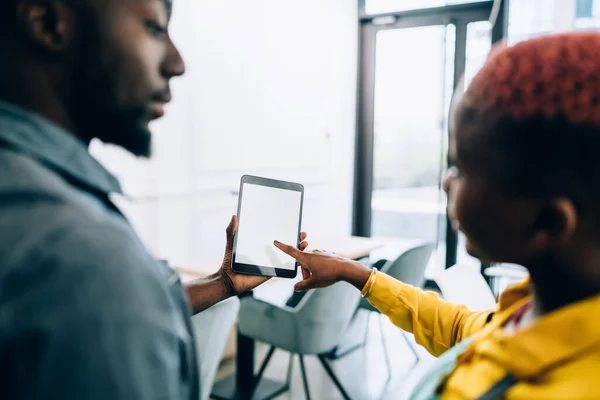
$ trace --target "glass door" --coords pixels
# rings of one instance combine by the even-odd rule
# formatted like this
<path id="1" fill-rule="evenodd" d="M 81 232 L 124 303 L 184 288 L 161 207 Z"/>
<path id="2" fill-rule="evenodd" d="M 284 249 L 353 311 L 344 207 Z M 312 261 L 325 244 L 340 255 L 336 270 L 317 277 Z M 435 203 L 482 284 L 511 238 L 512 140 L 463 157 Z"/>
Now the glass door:
<path id="1" fill-rule="evenodd" d="M 479 268 L 480 263 L 466 254 L 463 241 L 447 224 L 446 209 L 447 199 L 439 183 L 447 167 L 448 127 L 448 113 L 453 90 L 463 77 L 468 82 L 481 66 L 491 46 L 491 25 L 487 20 L 489 13 L 483 2 L 474 8 L 450 6 L 388 19 L 379 25 L 377 18 L 363 25 L 363 54 L 358 159 L 364 165 L 357 165 L 357 184 L 360 190 L 362 173 L 362 193 L 357 191 L 357 207 L 355 214 L 355 233 L 361 235 L 418 242 L 437 243 L 437 250 L 426 276 L 431 279 L 441 269 L 458 261 Z"/>
<path id="2" fill-rule="evenodd" d="M 420 240 L 444 244 L 446 229 L 446 197 L 440 187 L 441 175 L 445 169 L 446 127 L 446 112 L 450 99 L 455 56 L 455 42 L 456 30 L 454 25 L 433 25 L 428 26 L 383 30 L 378 32 L 376 38 L 375 95 L 374 109 L 373 184 L 371 207 L 371 234 L 375 237 L 388 237 Z"/>

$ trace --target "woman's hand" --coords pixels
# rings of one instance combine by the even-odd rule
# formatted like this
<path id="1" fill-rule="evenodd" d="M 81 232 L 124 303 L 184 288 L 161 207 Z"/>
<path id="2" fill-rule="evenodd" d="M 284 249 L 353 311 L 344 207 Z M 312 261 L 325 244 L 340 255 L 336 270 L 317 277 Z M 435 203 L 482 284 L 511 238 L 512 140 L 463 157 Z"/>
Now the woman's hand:
<path id="1" fill-rule="evenodd" d="M 330 286 L 339 281 L 346 281 L 352 284 L 360 290 L 364 287 L 369 278 L 371 271 L 369 268 L 358 262 L 341 257 L 337 255 L 317 250 L 309 253 L 301 251 L 291 246 L 275 241 L 275 246 L 285 253 L 296 259 L 301 265 L 304 280 L 295 285 L 295 290 L 300 291 L 304 291 L 315 288 L 322 288 Z"/>
<path id="2" fill-rule="evenodd" d="M 234 237 L 238 223 L 237 216 L 233 215 L 226 231 L 227 240 L 225 253 L 221 267 L 218 273 L 224 281 L 230 295 L 237 295 L 243 292 L 251 290 L 263 283 L 267 281 L 269 277 L 262 276 L 241 274 L 235 273 L 232 269 L 232 261 Z M 307 234 L 303 231 L 300 236 L 300 244 L 299 249 L 304 250 L 309 244 L 305 241 Z"/>

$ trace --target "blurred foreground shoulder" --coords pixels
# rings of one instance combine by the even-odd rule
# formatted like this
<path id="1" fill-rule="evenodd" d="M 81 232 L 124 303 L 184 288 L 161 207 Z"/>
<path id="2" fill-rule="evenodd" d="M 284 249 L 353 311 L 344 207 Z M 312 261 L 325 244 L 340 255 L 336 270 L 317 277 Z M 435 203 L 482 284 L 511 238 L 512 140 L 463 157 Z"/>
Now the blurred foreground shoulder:
<path id="1" fill-rule="evenodd" d="M 0 329 L 5 333 L 0 340 L 1 368 L 9 374 L 7 390 L 10 398 L 63 399 L 168 399 L 185 397 L 186 389 L 182 381 L 187 372 L 181 356 L 190 338 L 163 273 L 128 225 L 111 216 L 101 217 L 87 215 L 78 208 L 58 203 L 37 203 L 33 215 L 21 214 L 30 224 L 34 221 L 41 228 L 13 243 L 13 249 L 0 245 L 0 262 L 4 263 L 0 276 L 0 284 L 8 289 L 0 293 Z M 0 235 L 10 235 L 10 218 L 3 218 L 0 217 Z"/>

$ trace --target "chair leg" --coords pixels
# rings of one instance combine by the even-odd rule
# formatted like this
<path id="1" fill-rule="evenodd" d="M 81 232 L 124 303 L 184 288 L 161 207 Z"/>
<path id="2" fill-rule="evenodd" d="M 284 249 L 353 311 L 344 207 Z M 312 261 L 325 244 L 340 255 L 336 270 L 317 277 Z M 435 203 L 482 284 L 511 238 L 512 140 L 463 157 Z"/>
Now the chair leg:
<path id="1" fill-rule="evenodd" d="M 304 387 L 306 400 L 311 400 L 310 395 L 307 377 L 304 362 L 303 355 L 299 355 L 301 369 Z"/>
<path id="2" fill-rule="evenodd" d="M 290 357 L 289 359 L 287 375 L 286 380 L 286 384 L 289 388 L 290 385 L 292 372 L 293 366 L 294 354 L 292 353 L 290 353 Z"/>
<path id="3" fill-rule="evenodd" d="M 382 393 L 382 397 L 386 393 L 392 376 L 392 370 L 391 363 L 389 357 L 386 338 L 385 337 L 382 315 L 377 315 L 379 326 L 380 333 L 382 344 L 387 371 L 387 376 Z"/>
<path id="4" fill-rule="evenodd" d="M 263 362 L 260 367 L 258 375 L 254 378 L 254 389 L 257 387 L 260 382 L 268 364 L 273 355 L 275 350 L 275 346 L 271 346 Z"/>
<path id="5" fill-rule="evenodd" d="M 331 368 L 327 360 L 326 361 L 326 356 L 322 355 L 318 355 L 318 357 L 321 363 L 325 369 L 327 373 L 335 385 L 342 395 L 345 400 L 351 400 L 341 383 Z"/>

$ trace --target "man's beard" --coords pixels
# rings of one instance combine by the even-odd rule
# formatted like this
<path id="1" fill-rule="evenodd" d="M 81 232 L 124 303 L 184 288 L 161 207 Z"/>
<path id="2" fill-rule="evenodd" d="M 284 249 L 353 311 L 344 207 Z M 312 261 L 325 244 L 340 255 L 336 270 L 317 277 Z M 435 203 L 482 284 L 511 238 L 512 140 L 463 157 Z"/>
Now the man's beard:
<path id="1" fill-rule="evenodd" d="M 106 83 L 112 83 L 111 78 L 101 80 L 99 74 L 82 75 L 77 90 L 80 95 L 74 96 L 73 100 L 77 99 L 73 105 L 78 137 L 88 141 L 95 138 L 105 143 L 119 146 L 136 156 L 149 158 L 152 150 L 151 133 L 148 127 L 148 119 L 147 110 L 144 106 L 118 109 L 117 105 L 114 86 Z"/>
<path id="2" fill-rule="evenodd" d="M 76 136 L 87 142 L 95 138 L 105 143 L 119 146 L 136 156 L 150 158 L 152 149 L 151 134 L 148 125 L 149 121 L 147 103 L 139 106 L 123 106 L 119 104 L 118 72 L 126 66 L 126 61 L 111 56 L 112 51 L 109 46 L 103 46 L 100 32 L 91 21 L 81 34 L 78 62 L 69 78 L 70 90 L 70 102 L 72 117 L 75 123 Z"/>
<path id="3" fill-rule="evenodd" d="M 139 157 L 150 158 L 152 151 L 152 137 L 149 128 L 145 125 L 146 111 L 142 110 L 131 110 L 125 113 L 121 111 L 110 116 L 110 113 L 105 116 L 104 123 L 97 124 L 92 130 L 93 137 L 98 139 L 107 144 L 112 144 L 120 147 Z M 97 117 L 103 118 L 101 115 Z"/>

